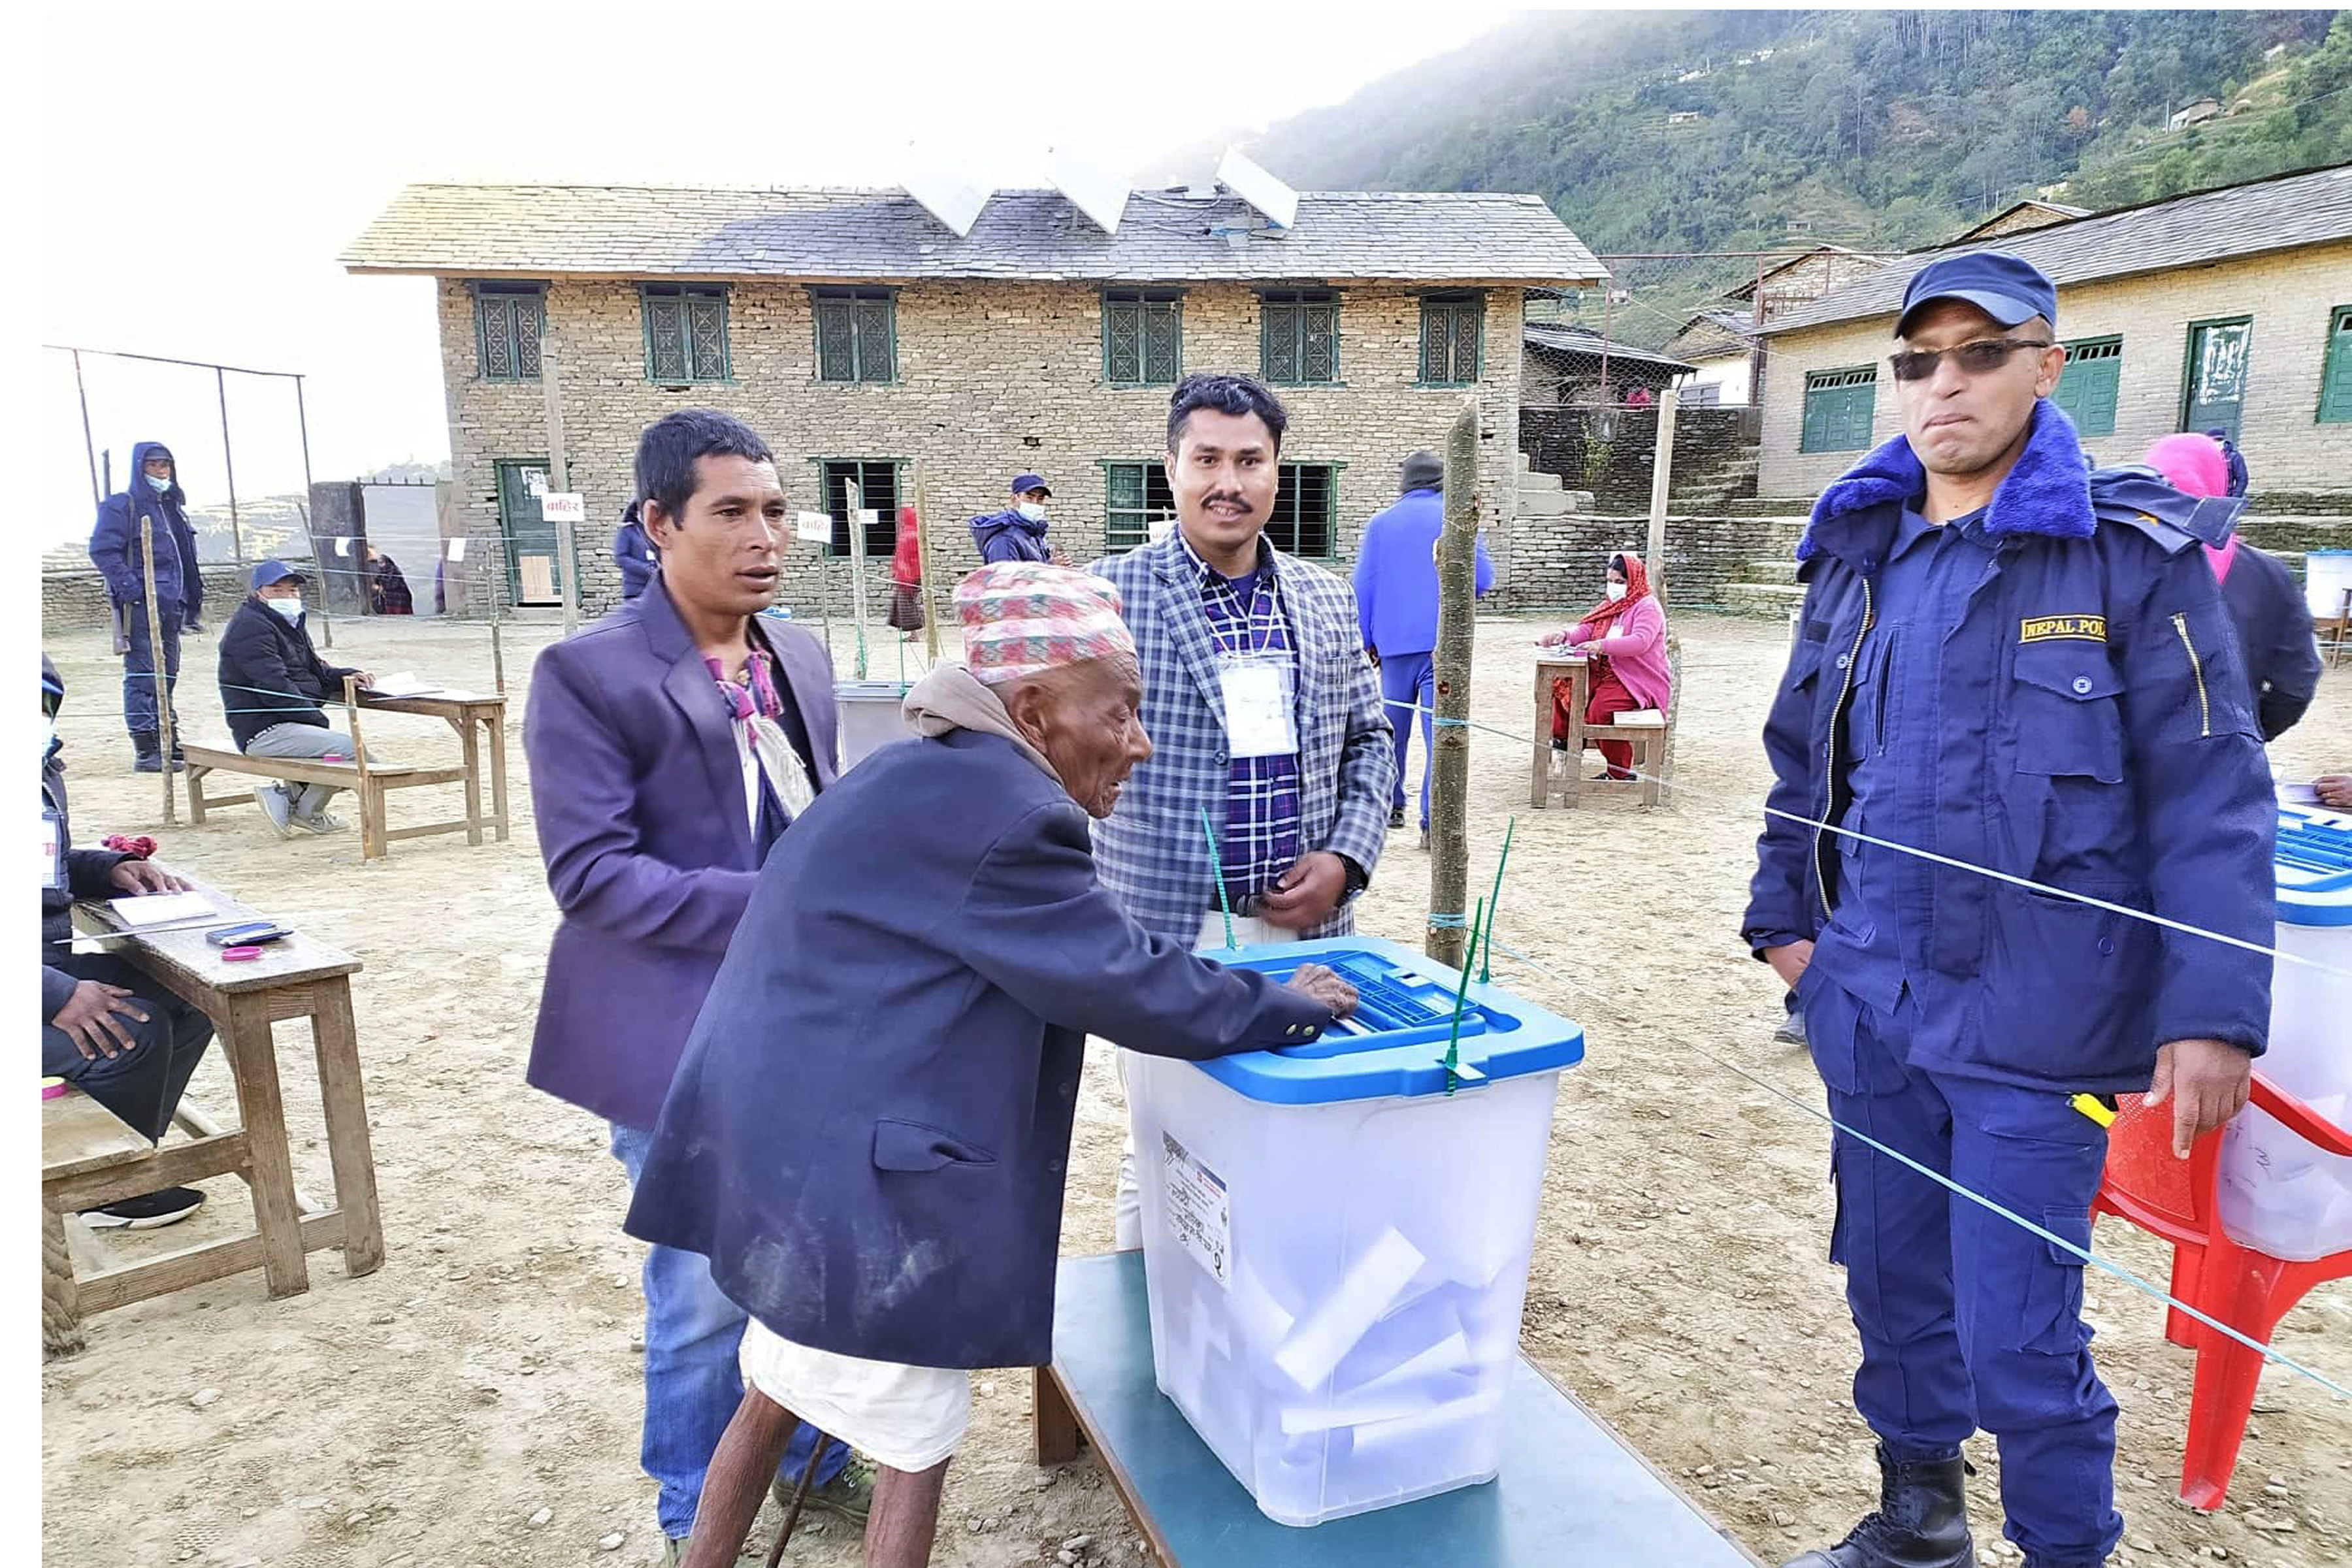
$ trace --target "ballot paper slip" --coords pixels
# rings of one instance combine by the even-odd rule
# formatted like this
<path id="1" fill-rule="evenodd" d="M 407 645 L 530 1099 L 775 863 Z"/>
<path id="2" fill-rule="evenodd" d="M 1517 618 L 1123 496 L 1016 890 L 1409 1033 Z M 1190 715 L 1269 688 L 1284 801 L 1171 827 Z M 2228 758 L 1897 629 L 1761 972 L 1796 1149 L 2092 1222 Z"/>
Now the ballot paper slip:
<path id="1" fill-rule="evenodd" d="M 369 689 L 376 696 L 389 698 L 404 698 L 440 693 L 444 689 L 437 684 L 421 679 L 413 671 L 403 671 L 376 679 Z"/>
<path id="2" fill-rule="evenodd" d="M 192 890 L 109 899 L 109 907 L 118 920 L 131 928 L 143 928 L 199 919 L 214 912 L 215 906 L 207 896 Z"/>
<path id="3" fill-rule="evenodd" d="M 1415 952 L 1375 939 L 1351 938 L 1212 953 L 1222 962 L 1284 976 L 1308 960 L 1335 967 L 1364 998 L 1358 1017 L 1313 1044 L 1196 1064 L 1133 1055 L 1125 1059 L 1139 1148 L 1158 1152 L 1143 1180 L 1143 1235 L 1158 1384 L 1271 1520 L 1306 1526 L 1492 1479 L 1500 1466 L 1499 1407 L 1512 1372 L 1559 1070 L 1582 1056 L 1578 1026 L 1491 987 L 1472 985 L 1461 1030 L 1460 1060 L 1469 1068 L 1448 1095 L 1444 1065 L 1457 976 Z"/>

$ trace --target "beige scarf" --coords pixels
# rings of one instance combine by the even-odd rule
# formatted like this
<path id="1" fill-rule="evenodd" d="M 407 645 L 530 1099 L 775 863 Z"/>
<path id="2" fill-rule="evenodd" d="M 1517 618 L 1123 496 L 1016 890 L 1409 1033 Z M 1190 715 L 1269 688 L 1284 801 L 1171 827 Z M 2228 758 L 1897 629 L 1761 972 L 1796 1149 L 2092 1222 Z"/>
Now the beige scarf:
<path id="1" fill-rule="evenodd" d="M 935 668 L 908 692 L 901 706 L 905 718 L 920 737 L 937 737 L 957 728 L 1007 739 L 1027 758 L 1058 784 L 1064 783 L 1049 760 L 1015 726 L 995 692 L 961 665 L 942 664 Z"/>

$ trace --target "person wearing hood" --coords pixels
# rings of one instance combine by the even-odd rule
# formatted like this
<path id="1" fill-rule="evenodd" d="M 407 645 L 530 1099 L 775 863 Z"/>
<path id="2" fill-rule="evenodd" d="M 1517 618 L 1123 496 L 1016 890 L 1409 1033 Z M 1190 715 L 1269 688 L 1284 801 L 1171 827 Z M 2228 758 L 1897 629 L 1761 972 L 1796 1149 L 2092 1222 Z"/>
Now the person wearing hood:
<path id="1" fill-rule="evenodd" d="M 207 1016 L 110 952 L 74 952 L 69 909 L 76 900 L 184 890 L 188 885 L 141 855 L 74 847 L 55 722 L 66 689 L 52 662 L 42 657 L 42 821 L 46 855 L 41 909 L 42 1074 L 68 1081 L 149 1141 L 161 1141 L 215 1030 Z M 170 1187 L 84 1212 L 83 1220 L 97 1228 L 154 1228 L 187 1218 L 205 1200 L 195 1188 Z"/>
<path id="2" fill-rule="evenodd" d="M 1053 494 L 1042 478 L 1033 472 L 1014 476 L 1010 487 L 1015 504 L 1003 511 L 971 519 L 969 524 L 982 564 L 1002 562 L 1052 562 L 1055 556 L 1047 542 L 1046 504 Z"/>
<path id="3" fill-rule="evenodd" d="M 1286 983 L 1217 963 L 1139 925 L 1096 879 L 1088 824 L 1110 816 L 1129 772 L 1150 754 L 1136 648 L 1111 586 L 1077 570 L 1022 562 L 982 567 L 955 590 L 969 666 L 942 665 L 912 688 L 904 709 L 920 738 L 885 746 L 814 802 L 769 857 L 688 1043 L 640 1176 L 627 1229 L 639 1238 L 706 1255 L 719 1289 L 751 1315 L 740 1352 L 747 1393 L 711 1464 L 686 1568 L 732 1565 L 788 1437 L 805 1420 L 878 1461 L 864 1563 L 902 1568 L 929 1562 L 946 1467 L 969 1422 L 971 1369 L 1050 1363 L 1056 1256 L 1086 1037 L 1183 1060 L 1310 1042 L 1355 1006 L 1355 992 L 1331 972 L 1308 964 Z"/>
<path id="4" fill-rule="evenodd" d="M 2305 598 L 2283 563 L 2238 537 L 2234 528 L 2223 544 L 2204 546 L 2236 628 L 2263 739 L 2273 742 L 2300 720 L 2315 695 L 2323 669 Z M 2179 434 L 2159 439 L 2146 454 L 2145 462 L 2183 494 L 2196 498 L 2231 498 L 2233 511 L 2243 503 L 2230 488 L 2231 477 L 2223 450 L 2209 435 Z"/>
<path id="5" fill-rule="evenodd" d="M 142 441 L 134 445 L 128 489 L 108 498 L 100 507 L 89 547 L 89 557 L 104 579 L 111 605 L 121 616 L 129 645 L 124 657 L 123 711 L 138 772 L 158 772 L 166 764 L 161 753 L 154 671 L 158 668 L 147 614 L 145 558 L 141 546 L 141 518 L 152 521 L 156 617 L 160 630 L 167 702 L 173 697 L 180 663 L 182 633 L 202 631 L 203 584 L 197 548 L 172 452 L 161 442 Z M 174 746 L 169 764 L 175 772 L 184 765 L 177 740 L 180 731 L 174 702 L 172 709 Z"/>
<path id="6" fill-rule="evenodd" d="M 1774 773 L 1742 937 L 1798 995 L 1830 1113 L 1837 1217 L 1830 1237 L 1861 1345 L 1854 1405 L 1877 1439 L 1882 1502 L 1837 1544 L 1799 1555 L 1786 1568 L 1968 1568 L 1978 1560 L 1969 1531 L 1961 1445 L 1981 1427 L 1997 1442 L 2005 1534 L 2029 1568 L 2088 1568 L 2105 1562 L 2124 1531 L 2114 1499 L 2116 1402 L 2099 1380 L 2083 1313 L 2084 1271 L 2107 1134 L 2074 1097 L 2142 1092 L 2169 1118 L 2176 1158 L 2238 1112 L 2269 1028 L 2275 801 L 2229 614 L 2200 545 L 2226 537 L 2201 504 L 2137 470 L 2084 470 L 2077 430 L 2050 397 L 2062 375 L 2055 286 L 2022 258 L 1977 251 L 1932 259 L 1908 280 L 1889 361 L 1904 429 L 1822 493 L 1799 551 L 1801 624 L 1763 735 Z M 1959 1199 L 1928 1171 L 2007 1211 Z"/>
<path id="7" fill-rule="evenodd" d="M 632 600 L 642 595 L 658 569 L 658 556 L 646 535 L 640 518 L 640 501 L 633 499 L 625 508 L 612 547 L 622 578 L 623 601 Z"/>
<path id="8" fill-rule="evenodd" d="M 2203 433 L 2217 445 L 2221 452 L 2225 468 L 2225 482 L 2222 493 L 2234 498 L 2243 498 L 2248 492 L 2250 482 L 2249 469 L 2242 453 L 2225 427 L 2215 426 Z"/>
<path id="9" fill-rule="evenodd" d="M 355 752 L 351 734 L 332 727 L 321 705 L 342 702 L 345 677 L 371 686 L 373 677 L 364 669 L 330 665 L 320 658 L 308 637 L 302 589 L 308 578 L 276 559 L 264 559 L 250 573 L 251 591 L 224 630 L 218 646 L 217 679 L 229 730 L 240 751 L 254 756 L 306 759 L 350 759 Z M 324 836 L 345 826 L 324 809 L 338 785 L 269 783 L 254 792 L 274 833 L 289 839 L 297 829 Z"/>

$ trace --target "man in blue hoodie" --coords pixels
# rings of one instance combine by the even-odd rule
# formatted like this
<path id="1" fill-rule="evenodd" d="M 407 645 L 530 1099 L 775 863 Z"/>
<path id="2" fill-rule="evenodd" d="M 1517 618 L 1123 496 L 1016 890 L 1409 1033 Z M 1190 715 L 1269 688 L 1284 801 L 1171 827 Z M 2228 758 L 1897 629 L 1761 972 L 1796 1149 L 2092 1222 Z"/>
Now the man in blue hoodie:
<path id="1" fill-rule="evenodd" d="M 1055 554 L 1046 542 L 1046 501 L 1053 494 L 1039 474 L 1025 473 L 1015 476 L 1009 486 L 1016 504 L 998 513 L 971 518 L 968 522 L 983 564 L 1005 561 L 1052 562 Z"/>
<path id="2" fill-rule="evenodd" d="M 139 772 L 159 772 L 163 765 L 158 738 L 160 721 L 153 677 L 157 665 L 147 615 L 144 559 L 141 546 L 141 517 L 151 520 L 153 541 L 153 577 L 168 699 L 175 690 L 182 631 L 200 631 L 203 587 L 195 542 L 171 452 L 161 442 L 141 441 L 133 448 L 130 486 L 101 503 L 89 547 L 89 555 L 104 578 L 110 601 L 122 616 L 130 647 L 124 655 L 123 708 Z M 173 770 L 183 768 L 176 709 L 173 703 Z"/>
<path id="3" fill-rule="evenodd" d="M 1382 699 L 1394 731 L 1395 762 L 1391 827 L 1403 826 L 1406 770 L 1414 711 L 1417 707 L 1425 758 L 1419 804 L 1423 847 L 1427 846 L 1434 689 L 1433 655 L 1437 632 L 1439 587 L 1434 552 L 1444 527 L 1443 460 L 1426 449 L 1410 455 L 1402 463 L 1400 500 L 1368 521 L 1353 576 L 1364 643 L 1380 672 Z M 1475 546 L 1475 594 L 1482 597 L 1493 588 L 1494 568 L 1481 536 Z"/>
<path id="4" fill-rule="evenodd" d="M 1797 994 L 1831 1116 L 1837 1214 L 1831 1238 L 1862 1346 L 1853 1402 L 1877 1438 L 1883 1501 L 1838 1545 L 1802 1554 L 1785 1568 L 1973 1568 L 1960 1444 L 1980 1427 L 1997 1439 L 2006 1531 L 2030 1568 L 2097 1568 L 2122 1534 L 2112 1486 L 2116 1405 L 2095 1371 L 2082 1314 L 2084 1258 L 2107 1139 L 2074 1097 L 2141 1091 L 2170 1112 L 2176 1156 L 2240 1110 L 2269 1024 L 2275 806 L 2234 631 L 2200 542 L 2218 542 L 2217 510 L 2135 470 L 2085 472 L 2076 430 L 2049 397 L 2061 377 L 2055 287 L 2021 258 L 1981 251 L 1937 258 L 1910 280 L 1889 360 L 1905 429 L 1822 493 L 1799 552 L 1803 624 L 1764 733 L 1775 775 L 1742 937 Z M 1933 1170 L 2008 1212 L 1961 1199 L 1921 1172 Z"/>

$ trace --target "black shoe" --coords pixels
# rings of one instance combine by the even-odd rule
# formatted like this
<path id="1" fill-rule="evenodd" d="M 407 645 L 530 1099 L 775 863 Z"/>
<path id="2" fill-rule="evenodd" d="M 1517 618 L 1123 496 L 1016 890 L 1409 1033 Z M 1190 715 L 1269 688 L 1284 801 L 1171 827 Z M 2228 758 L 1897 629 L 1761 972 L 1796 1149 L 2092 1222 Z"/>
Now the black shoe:
<path id="1" fill-rule="evenodd" d="M 138 1230 L 152 1229 L 172 1225 L 190 1217 L 204 1205 L 205 1195 L 195 1189 L 175 1186 L 81 1212 L 84 1222 L 94 1229 L 124 1228 Z"/>
<path id="2" fill-rule="evenodd" d="M 1864 1518 L 1842 1542 L 1832 1548 L 1809 1552 L 1782 1564 L 1782 1568 L 1976 1568 L 1977 1561 L 1966 1518 L 1963 1458 L 1956 1454 L 1943 1460 L 1892 1461 L 1882 1444 L 1876 1454 L 1882 1473 L 1882 1500 L 1879 1509 Z"/>
<path id="3" fill-rule="evenodd" d="M 1809 1045 L 1805 1016 L 1801 1009 L 1790 1012 L 1787 1021 L 1772 1035 L 1773 1043 L 1801 1047 Z"/>
<path id="4" fill-rule="evenodd" d="M 141 773 L 161 773 L 163 764 L 157 735 L 152 731 L 131 731 L 131 738 L 134 748 L 134 771 Z"/>
<path id="5" fill-rule="evenodd" d="M 1405 826 L 1406 818 L 1404 807 L 1401 805 L 1393 806 L 1388 820 L 1389 826 L 1392 828 L 1401 828 Z"/>
<path id="6" fill-rule="evenodd" d="M 1562 739 L 1555 737 L 1550 740 L 1550 749 L 1556 752 L 1564 752 L 1568 750 L 1566 742 Z"/>

